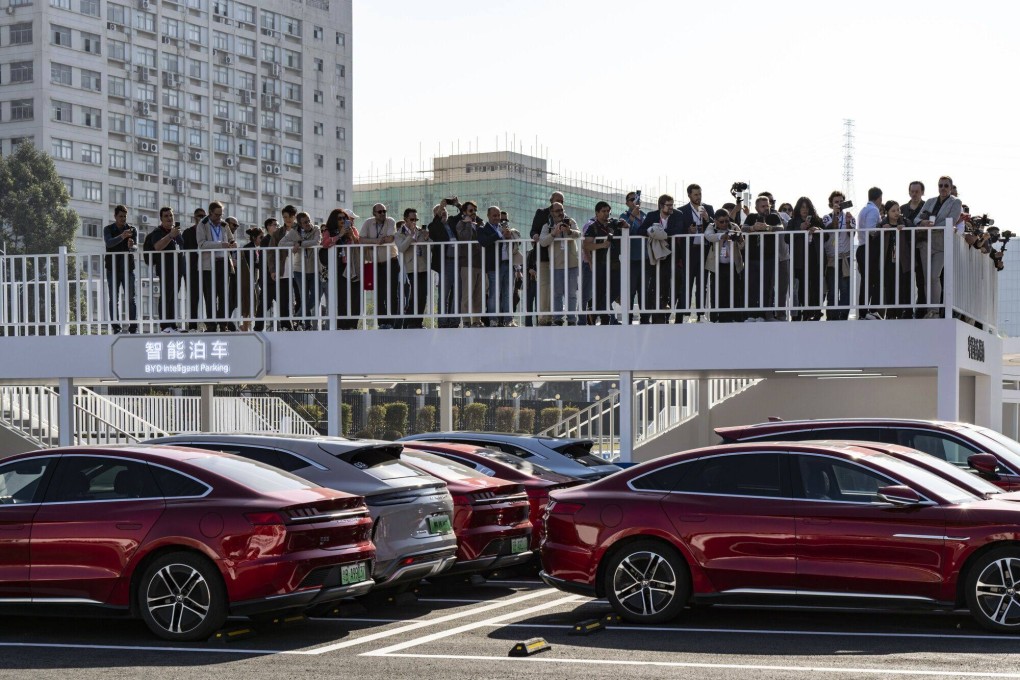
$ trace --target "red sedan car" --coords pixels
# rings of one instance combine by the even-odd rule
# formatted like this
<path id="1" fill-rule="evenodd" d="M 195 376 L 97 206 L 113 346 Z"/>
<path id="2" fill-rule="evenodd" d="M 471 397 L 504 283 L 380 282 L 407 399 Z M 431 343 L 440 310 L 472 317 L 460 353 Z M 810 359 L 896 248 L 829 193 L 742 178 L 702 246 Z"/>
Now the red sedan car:
<path id="1" fill-rule="evenodd" d="M 363 498 L 318 487 L 280 470 L 231 455 L 178 448 L 141 447 L 56 449 L 11 456 L 0 464 L 0 599 L 36 615 L 58 605 L 118 611 L 142 618 L 155 635 L 171 641 L 207 639 L 230 615 L 255 615 L 284 610 L 298 610 L 370 590 L 374 547 L 370 539 L 371 521 Z"/>
<path id="2" fill-rule="evenodd" d="M 557 473 L 540 466 L 502 452 L 466 444 L 419 441 L 404 442 L 405 448 L 420 451 L 427 451 L 444 458 L 469 467 L 487 476 L 522 485 L 527 493 L 530 506 L 530 519 L 532 527 L 531 549 L 538 554 L 544 523 L 544 516 L 551 491 L 581 484 L 581 480 Z"/>
<path id="3" fill-rule="evenodd" d="M 531 548 L 532 525 L 529 519 L 530 508 L 527 495 L 521 485 L 489 477 L 468 467 L 427 452 L 405 449 L 400 456 L 404 462 L 446 482 L 454 503 L 452 527 L 458 542 L 457 563 L 442 575 L 486 571 L 520 564 L 528 561 L 533 555 Z"/>
<path id="4" fill-rule="evenodd" d="M 632 622 L 653 623 L 675 618 L 689 601 L 811 601 L 904 604 L 951 608 L 965 603 L 979 624 L 991 630 L 1020 631 L 1020 508 L 1017 503 L 980 497 L 924 469 L 872 449 L 811 443 L 773 442 L 712 447 L 671 455 L 636 466 L 582 487 L 553 492 L 547 516 L 542 579 L 565 591 L 606 597 L 618 613 Z"/>

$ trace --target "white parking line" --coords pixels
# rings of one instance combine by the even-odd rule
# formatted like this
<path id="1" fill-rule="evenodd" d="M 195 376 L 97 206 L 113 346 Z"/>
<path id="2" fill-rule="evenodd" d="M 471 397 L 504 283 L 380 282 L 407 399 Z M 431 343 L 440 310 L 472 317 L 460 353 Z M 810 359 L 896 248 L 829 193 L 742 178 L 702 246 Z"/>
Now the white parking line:
<path id="1" fill-rule="evenodd" d="M 570 595 L 552 601 L 478 622 L 474 622 L 407 641 L 369 652 L 364 653 L 363 656 L 384 656 L 397 651 L 424 644 L 440 639 L 448 637 L 479 628 L 498 624 L 503 621 L 521 617 L 568 603 L 577 602 L 577 596 Z"/>
<path id="2" fill-rule="evenodd" d="M 400 627 L 347 640 L 304 651 L 303 654 L 317 655 L 371 642 L 422 628 L 476 615 L 491 610 L 509 606 L 558 592 L 550 589 L 546 589 L 504 600 L 498 600 L 482 607 L 476 607 L 439 617 L 419 620 Z"/>
<path id="3" fill-rule="evenodd" d="M 444 598 L 418 598 L 417 602 L 446 603 L 454 603 L 475 604 L 493 601 L 490 599 L 466 599 Z"/>
<path id="4" fill-rule="evenodd" d="M 975 635 L 953 634 L 897 633 L 793 630 L 741 629 L 701 628 L 640 626 L 625 624 L 614 624 L 606 628 L 615 631 L 693 633 L 774 635 L 856 637 L 950 639 L 957 639 L 981 641 L 1006 641 L 1016 643 L 1020 638 L 1014 635 Z M 567 632 L 571 628 L 570 624 L 539 624 L 521 623 L 519 624 L 487 624 L 494 626 L 545 629 L 558 629 Z"/>
<path id="5" fill-rule="evenodd" d="M 846 667 L 792 666 L 695 662 L 677 662 L 626 660 L 558 658 L 541 655 L 531 657 L 517 658 L 501 656 L 436 654 L 388 653 L 383 655 L 373 651 L 362 656 L 381 656 L 407 658 L 494 661 L 511 662 L 635 666 L 646 666 L 676 668 L 738 670 L 753 671 L 781 671 L 805 673 L 833 673 L 859 675 L 896 676 L 945 676 L 975 678 L 1001 678 L 1016 679 L 1020 678 L 1020 673 L 936 670 Z"/>
<path id="6" fill-rule="evenodd" d="M 175 647 L 132 645 L 112 645 L 59 643 L 0 642 L 0 648 L 42 648 L 136 651 L 177 652 L 220 654 L 273 655 L 281 654 L 292 655 L 299 655 L 307 653 L 301 650 L 276 650 L 218 647 Z"/>

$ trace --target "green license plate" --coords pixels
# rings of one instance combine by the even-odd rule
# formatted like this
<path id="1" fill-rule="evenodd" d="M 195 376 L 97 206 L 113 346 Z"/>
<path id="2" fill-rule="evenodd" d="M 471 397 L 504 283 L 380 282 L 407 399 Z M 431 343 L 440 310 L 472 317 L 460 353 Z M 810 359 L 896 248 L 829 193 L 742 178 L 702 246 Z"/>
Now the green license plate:
<path id="1" fill-rule="evenodd" d="M 450 519 L 448 515 L 443 514 L 429 517 L 427 519 L 429 533 L 434 534 L 443 534 L 452 532 L 452 528 Z"/>
<path id="2" fill-rule="evenodd" d="M 520 537 L 515 537 L 511 539 L 511 553 L 514 554 L 524 552 L 528 549 L 529 540 L 529 536 L 522 536 Z"/>
<path id="3" fill-rule="evenodd" d="M 341 565 L 341 585 L 349 585 L 367 580 L 367 570 L 368 562 L 358 562 L 347 565 Z"/>

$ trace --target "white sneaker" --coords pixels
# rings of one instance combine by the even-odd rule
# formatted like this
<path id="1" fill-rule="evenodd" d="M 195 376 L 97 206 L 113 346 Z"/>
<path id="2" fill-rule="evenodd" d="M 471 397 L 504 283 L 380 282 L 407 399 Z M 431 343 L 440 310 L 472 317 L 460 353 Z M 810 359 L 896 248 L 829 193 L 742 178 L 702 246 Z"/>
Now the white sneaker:
<path id="1" fill-rule="evenodd" d="M 872 312 L 867 313 L 864 317 L 865 320 L 882 320 L 881 316 Z"/>
<path id="2" fill-rule="evenodd" d="M 165 328 L 161 330 L 161 333 L 167 334 L 171 334 L 175 332 L 175 329 L 171 328 Z"/>

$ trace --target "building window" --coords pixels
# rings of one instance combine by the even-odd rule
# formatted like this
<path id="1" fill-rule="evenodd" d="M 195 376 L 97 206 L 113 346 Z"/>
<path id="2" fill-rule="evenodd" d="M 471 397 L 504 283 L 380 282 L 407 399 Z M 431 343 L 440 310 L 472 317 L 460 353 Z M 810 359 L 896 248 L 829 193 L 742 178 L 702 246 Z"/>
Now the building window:
<path id="1" fill-rule="evenodd" d="M 83 50 L 88 53 L 99 55 L 101 54 L 101 39 L 99 35 L 83 32 L 82 34 Z"/>
<path id="2" fill-rule="evenodd" d="M 96 202 L 102 202 L 102 181 L 92 181 L 84 180 L 81 182 L 82 188 L 82 195 L 80 198 L 87 201 Z"/>
<path id="3" fill-rule="evenodd" d="M 156 15 L 150 12 L 138 11 L 134 15 L 134 27 L 137 29 L 152 33 L 156 33 Z"/>
<path id="4" fill-rule="evenodd" d="M 71 47 L 71 30 L 68 28 L 51 24 L 51 43 L 55 45 L 67 47 Z"/>
<path id="5" fill-rule="evenodd" d="M 127 82 L 125 79 L 110 75 L 112 76 L 108 76 L 109 92 L 110 96 L 120 97 L 123 98 L 127 96 Z"/>
<path id="6" fill-rule="evenodd" d="M 235 36 L 235 48 L 238 55 L 252 59 L 256 58 L 256 45 L 254 40 L 237 36 Z M 247 89 L 254 89 L 254 85 L 253 85 Z"/>
<path id="7" fill-rule="evenodd" d="M 97 92 L 101 92 L 101 75 L 99 72 L 82 69 L 81 74 L 81 87 L 86 90 Z"/>
<path id="8" fill-rule="evenodd" d="M 320 41 L 323 40 L 324 31 L 323 27 L 317 26 L 313 26 L 313 38 Z"/>
<path id="9" fill-rule="evenodd" d="M 120 61 L 126 61 L 128 53 L 126 43 L 115 40 L 110 40 L 108 44 L 109 46 L 109 58 Z"/>
<path id="10" fill-rule="evenodd" d="M 340 94 L 336 95 L 336 100 L 338 108 L 342 110 L 346 110 L 346 97 Z"/>
<path id="11" fill-rule="evenodd" d="M 284 63 L 287 68 L 296 69 L 301 69 L 301 54 L 297 52 L 289 50 L 284 50 Z"/>
<path id="12" fill-rule="evenodd" d="M 108 2 L 107 7 L 107 20 L 110 22 L 121 25 L 125 24 L 126 9 L 124 6 L 117 4 Z"/>
<path id="13" fill-rule="evenodd" d="M 324 72 L 324 61 L 319 58 L 314 58 L 313 62 L 314 64 L 314 70 L 318 72 Z"/>
<path id="14" fill-rule="evenodd" d="M 301 149 L 289 147 L 284 147 L 284 151 L 283 156 L 285 165 L 299 166 L 303 164 L 303 158 Z"/>
<path id="15" fill-rule="evenodd" d="M 340 32 L 336 32 L 335 42 L 337 46 L 345 46 L 346 42 L 346 35 Z"/>
<path id="16" fill-rule="evenodd" d="M 127 187 L 114 185 L 110 185 L 108 194 L 110 203 L 115 205 L 120 204 L 126 205 L 129 203 L 128 198 L 128 191 Z"/>
<path id="17" fill-rule="evenodd" d="M 68 86 L 72 85 L 72 66 L 51 62 L 51 82 L 55 84 L 67 85 Z"/>
<path id="18" fill-rule="evenodd" d="M 71 8 L 71 0 L 50 0 L 50 6 L 61 9 L 70 10 Z"/>
<path id="19" fill-rule="evenodd" d="M 290 35 L 298 37 L 302 36 L 302 22 L 299 20 L 288 16 L 284 16 L 283 21 L 283 27 L 285 32 Z"/>
<path id="20" fill-rule="evenodd" d="M 81 114 L 82 124 L 88 127 L 96 129 L 102 129 L 101 109 L 82 106 L 81 109 Z"/>
<path id="21" fill-rule="evenodd" d="M 346 68 L 344 64 L 335 64 L 335 75 L 337 79 L 345 79 L 346 75 Z"/>
<path id="22" fill-rule="evenodd" d="M 11 103 L 11 121 L 26 120 L 34 120 L 34 99 L 26 99 L 24 100 L 13 100 Z M 12 149 L 14 145 L 14 141 L 12 139 Z"/>
<path id="23" fill-rule="evenodd" d="M 153 69 L 157 67 L 157 57 L 156 50 L 151 48 L 141 47 L 136 45 L 134 48 L 134 59 L 135 63 L 140 64 L 146 67 Z"/>
<path id="24" fill-rule="evenodd" d="M 342 141 L 346 141 L 346 131 L 345 127 L 338 126 L 336 129 L 336 139 Z"/>
<path id="25" fill-rule="evenodd" d="M 33 82 L 33 61 L 27 61 L 25 62 L 12 62 L 10 68 L 10 73 L 11 83 L 28 83 Z"/>
<path id="26" fill-rule="evenodd" d="M 128 165 L 127 153 L 123 150 L 119 150 L 111 149 L 109 156 L 109 165 L 111 169 L 126 170 Z"/>
<path id="27" fill-rule="evenodd" d="M 324 167 L 324 156 L 320 154 L 315 154 L 314 159 L 315 157 L 315 167 L 321 168 Z"/>
<path id="28" fill-rule="evenodd" d="M 100 17 L 100 7 L 99 0 L 80 0 L 79 10 L 81 14 L 94 17 Z"/>
<path id="29" fill-rule="evenodd" d="M 337 190 L 336 195 L 336 201 L 341 204 L 346 202 L 346 194 L 345 190 Z"/>
<path id="30" fill-rule="evenodd" d="M 302 90 L 301 85 L 284 81 L 283 95 L 287 100 L 300 102 L 302 97 Z"/>
<path id="31" fill-rule="evenodd" d="M 234 17 L 240 22 L 251 24 L 255 24 L 255 10 L 253 6 L 240 3 L 235 3 L 234 8 Z"/>
<path id="32" fill-rule="evenodd" d="M 69 197 L 74 198 L 74 184 L 73 179 L 61 176 L 60 179 L 64 183 L 68 193 Z"/>
<path id="33" fill-rule="evenodd" d="M 322 104 L 323 100 L 323 92 L 320 90 L 315 90 L 313 94 L 313 102 Z"/>
<path id="34" fill-rule="evenodd" d="M 54 121 L 63 122 L 72 122 L 72 106 L 69 102 L 56 101 L 52 101 L 52 112 Z"/>
<path id="35" fill-rule="evenodd" d="M 110 113 L 108 116 L 109 125 L 111 132 L 126 134 L 127 132 L 127 117 L 123 114 Z"/>
<path id="36" fill-rule="evenodd" d="M 10 29 L 10 45 L 27 45 L 33 43 L 32 22 L 13 24 Z"/>
<path id="37" fill-rule="evenodd" d="M 153 120 L 135 118 L 135 132 L 136 136 L 151 139 L 157 139 L 156 122 Z"/>
<path id="38" fill-rule="evenodd" d="M 102 165 L 102 146 L 91 144 L 81 144 L 81 162 L 89 164 L 98 165 Z"/>
<path id="39" fill-rule="evenodd" d="M 319 199 L 323 198 L 324 194 L 324 190 L 322 186 L 315 185 L 313 193 L 315 198 Z"/>
<path id="40" fill-rule="evenodd" d="M 336 158 L 335 166 L 337 171 L 342 172 L 346 172 L 346 160 L 343 158 Z"/>
<path id="41" fill-rule="evenodd" d="M 320 136 L 324 134 L 324 127 L 323 123 L 319 122 L 315 122 L 313 125 L 313 133 Z"/>
<path id="42" fill-rule="evenodd" d="M 99 238 L 102 229 L 101 222 L 94 218 L 82 218 L 82 236 L 90 238 Z"/>
<path id="43" fill-rule="evenodd" d="M 71 160 L 73 156 L 73 151 L 72 142 L 69 140 L 64 140 L 53 138 L 51 145 L 51 154 L 55 159 L 64 160 Z"/>
<path id="44" fill-rule="evenodd" d="M 302 131 L 302 120 L 300 116 L 295 116 L 287 114 L 284 114 L 283 119 L 284 127 L 284 131 L 291 134 L 296 134 L 300 135 Z"/>

